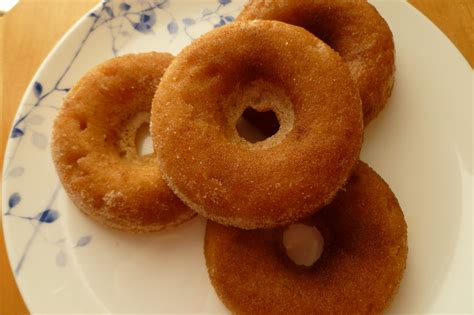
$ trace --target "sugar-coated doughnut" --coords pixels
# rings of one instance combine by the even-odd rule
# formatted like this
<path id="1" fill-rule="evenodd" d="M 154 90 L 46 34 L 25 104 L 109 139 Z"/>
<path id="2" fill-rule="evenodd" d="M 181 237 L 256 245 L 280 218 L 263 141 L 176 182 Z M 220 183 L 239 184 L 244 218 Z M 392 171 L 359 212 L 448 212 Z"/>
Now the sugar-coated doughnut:
<path id="1" fill-rule="evenodd" d="M 242 21 L 255 19 L 276 20 L 300 26 L 305 28 L 317 36 L 337 51 L 348 65 L 352 76 L 356 82 L 361 96 L 364 114 L 364 121 L 366 125 L 383 109 L 391 93 L 394 81 L 394 73 L 395 69 L 394 58 L 395 54 L 392 34 L 386 22 L 373 6 L 365 0 L 250 0 L 238 17 L 237 21 Z"/>
<path id="2" fill-rule="evenodd" d="M 165 70 L 173 59 L 172 55 L 165 53 L 143 53 L 117 57 L 100 64 L 88 72 L 78 81 L 67 95 L 54 123 L 52 146 L 52 156 L 57 172 L 65 190 L 76 206 L 85 213 L 99 222 L 113 228 L 135 232 L 145 232 L 156 231 L 168 226 L 176 225 L 189 219 L 194 216 L 194 212 L 183 204 L 166 185 L 162 178 L 154 154 L 139 156 L 135 143 L 137 130 L 144 124 L 149 124 L 151 103 L 155 91 Z"/>
<path id="3" fill-rule="evenodd" d="M 281 245 L 282 241 L 283 228 L 268 230 L 243 230 L 236 228 L 223 226 L 211 221 L 207 222 L 205 241 L 205 258 L 210 279 L 220 299 L 233 313 L 240 314 L 380 314 L 390 303 L 397 291 L 405 269 L 407 254 L 407 228 L 402 211 L 395 196 L 383 179 L 365 164 L 359 163 L 347 185 L 336 197 L 332 203 L 310 218 L 303 221 L 306 225 L 316 226 L 324 237 L 324 247 L 321 257 L 310 267 L 296 265 L 289 259 Z"/>
<path id="4" fill-rule="evenodd" d="M 219 223 L 247 229 L 272 227 L 286 224 L 312 214 L 328 203 L 347 180 L 358 159 L 363 133 L 362 111 L 359 94 L 346 66 L 338 54 L 320 40 L 302 28 L 275 21 L 251 21 L 243 23 L 232 23 L 207 33 L 184 49 L 174 60 L 166 72 L 156 93 L 152 106 L 151 133 L 163 177 L 175 193 L 189 206 L 200 214 Z M 280 130 L 268 139 L 252 144 L 239 136 L 235 125 L 248 106 L 260 112 L 274 110 L 280 124 Z"/>

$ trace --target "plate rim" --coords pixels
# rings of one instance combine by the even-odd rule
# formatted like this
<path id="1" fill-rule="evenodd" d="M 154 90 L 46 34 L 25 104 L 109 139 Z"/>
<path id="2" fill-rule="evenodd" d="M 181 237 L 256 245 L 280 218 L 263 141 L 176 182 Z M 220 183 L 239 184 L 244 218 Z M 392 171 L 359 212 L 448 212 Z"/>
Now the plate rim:
<path id="1" fill-rule="evenodd" d="M 2 220 L 2 227 L 6 254 L 8 261 L 10 270 L 25 306 L 30 313 L 34 313 L 31 300 L 28 293 L 29 288 L 20 282 L 17 275 L 14 270 L 14 264 L 11 247 L 13 246 L 12 242 L 9 238 L 13 236 L 8 225 L 9 225 L 5 219 L 5 209 L 8 209 L 7 199 L 8 201 L 7 190 L 8 182 L 5 182 L 9 164 L 8 159 L 14 149 L 14 145 L 11 136 L 10 136 L 14 128 L 14 123 L 25 109 L 29 93 L 33 88 L 36 81 L 44 71 L 52 58 L 63 45 L 66 40 L 86 21 L 90 14 L 99 10 L 101 6 L 109 0 L 97 0 L 95 4 L 68 29 L 54 45 L 53 47 L 42 61 L 40 65 L 32 77 L 24 91 L 14 116 L 8 135 L 6 146 L 4 153 L 2 175 Z"/>

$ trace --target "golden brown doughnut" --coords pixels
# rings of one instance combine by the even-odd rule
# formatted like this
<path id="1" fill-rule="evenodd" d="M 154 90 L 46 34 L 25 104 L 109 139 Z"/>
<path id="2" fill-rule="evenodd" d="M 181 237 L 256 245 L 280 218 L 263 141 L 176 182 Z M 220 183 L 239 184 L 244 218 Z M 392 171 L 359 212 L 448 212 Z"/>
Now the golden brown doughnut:
<path id="1" fill-rule="evenodd" d="M 333 202 L 304 223 L 318 227 L 324 238 L 324 249 L 320 258 L 310 267 L 296 265 L 287 256 L 281 244 L 283 229 L 247 231 L 231 227 L 226 227 L 208 220 L 205 239 L 205 257 L 210 279 L 220 299 L 233 313 L 240 314 L 380 314 L 390 303 L 397 291 L 406 265 L 407 251 L 407 229 L 403 213 L 394 194 L 380 176 L 364 163 L 360 162 L 347 185 L 336 197 Z"/>
<path id="2" fill-rule="evenodd" d="M 304 27 L 329 45 L 340 54 L 349 67 L 352 76 L 358 86 L 362 101 L 365 125 L 375 118 L 385 105 L 391 93 L 394 81 L 394 73 L 395 69 L 393 36 L 386 22 L 372 5 L 365 0 L 250 0 L 238 17 L 237 21 L 243 21 L 257 19 L 276 20 Z"/>
<path id="3" fill-rule="evenodd" d="M 166 72 L 156 93 L 152 106 L 151 133 L 163 176 L 174 192 L 190 207 L 205 217 L 223 224 L 249 229 L 283 225 L 312 214 L 331 200 L 339 188 L 345 183 L 358 159 L 363 131 L 361 103 L 357 90 L 342 59 L 328 46 L 304 29 L 276 21 L 253 21 L 244 23 L 232 23 L 207 33 L 187 47 L 176 57 Z M 280 121 L 280 129 L 275 135 L 263 141 L 250 143 L 240 137 L 236 128 L 236 122 L 247 107 L 252 107 L 259 112 L 273 110 Z"/>
<path id="4" fill-rule="evenodd" d="M 187 207 L 175 196 L 162 179 L 154 154 L 138 156 L 135 141 L 137 129 L 149 121 L 151 102 L 155 91 L 165 70 L 174 57 L 168 53 L 143 53 L 113 58 L 93 68 L 78 81 L 67 95 L 54 123 L 52 146 L 52 156 L 60 179 L 67 193 L 77 207 L 92 218 L 103 224 L 116 229 L 138 232 L 157 231 L 165 227 L 179 224 L 194 216 L 194 212 Z"/>

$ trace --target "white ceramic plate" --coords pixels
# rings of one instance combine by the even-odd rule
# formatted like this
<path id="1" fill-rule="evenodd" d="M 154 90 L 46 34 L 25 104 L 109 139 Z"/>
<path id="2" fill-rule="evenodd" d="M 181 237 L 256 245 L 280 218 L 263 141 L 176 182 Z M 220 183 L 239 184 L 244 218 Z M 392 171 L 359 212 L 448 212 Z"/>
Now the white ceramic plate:
<path id="1" fill-rule="evenodd" d="M 177 53 L 194 38 L 220 24 L 230 23 L 243 3 L 227 0 L 125 0 L 121 1 L 106 1 L 80 20 L 64 37 L 44 62 L 26 92 L 16 117 L 5 159 L 3 195 L 4 204 L 3 223 L 9 256 L 20 290 L 31 312 L 116 312 L 193 313 L 227 312 L 218 300 L 209 282 L 203 256 L 204 219 L 197 218 L 177 228 L 153 235 L 137 236 L 114 232 L 94 223 L 77 210 L 62 190 L 52 164 L 49 149 L 52 122 L 65 92 L 90 67 L 117 54 L 154 50 Z M 362 158 L 384 177 L 398 197 L 406 216 L 409 229 L 409 256 L 407 268 L 399 293 L 389 311 L 393 313 L 458 312 L 471 312 L 472 238 L 472 99 L 471 70 L 459 52 L 437 28 L 407 3 L 399 1 L 373 1 L 393 30 L 397 52 L 396 88 L 386 110 L 367 128 Z"/>

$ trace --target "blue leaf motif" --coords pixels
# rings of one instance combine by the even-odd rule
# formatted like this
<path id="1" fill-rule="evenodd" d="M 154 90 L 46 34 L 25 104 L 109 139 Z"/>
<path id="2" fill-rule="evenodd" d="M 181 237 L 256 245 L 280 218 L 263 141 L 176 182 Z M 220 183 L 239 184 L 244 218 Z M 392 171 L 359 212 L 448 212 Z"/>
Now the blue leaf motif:
<path id="1" fill-rule="evenodd" d="M 234 17 L 230 16 L 225 16 L 224 18 L 227 22 L 231 22 L 234 21 Z"/>
<path id="2" fill-rule="evenodd" d="M 24 135 L 24 131 L 23 130 L 16 127 L 12 130 L 11 137 L 11 138 L 15 138 L 20 137 Z"/>
<path id="3" fill-rule="evenodd" d="M 155 11 L 151 10 L 146 10 L 145 13 L 141 14 L 140 19 L 140 21 L 148 24 L 151 26 L 155 25 L 156 21 L 156 15 Z"/>
<path id="4" fill-rule="evenodd" d="M 39 222 L 46 223 L 52 223 L 57 220 L 59 216 L 59 212 L 55 210 L 49 209 L 47 209 L 37 215 L 37 219 Z"/>
<path id="5" fill-rule="evenodd" d="M 133 23 L 133 25 L 134 29 L 142 33 L 146 33 L 150 32 L 151 28 L 152 27 L 148 24 L 144 23 Z"/>
<path id="6" fill-rule="evenodd" d="M 131 6 L 127 3 L 123 3 L 125 2 L 121 3 L 119 7 L 121 9 L 119 10 L 126 11 L 130 10 Z"/>
<path id="7" fill-rule="evenodd" d="M 134 29 L 140 32 L 145 33 L 149 33 L 152 29 L 153 26 L 156 22 L 156 15 L 154 11 L 152 10 L 145 10 L 147 11 L 141 13 L 139 16 L 139 22 L 136 22 L 132 23 Z"/>
<path id="8" fill-rule="evenodd" d="M 43 150 L 47 147 L 48 141 L 46 136 L 42 134 L 35 132 L 34 132 L 32 136 L 32 141 L 33 145 L 42 150 Z"/>
<path id="9" fill-rule="evenodd" d="M 195 24 L 195 20 L 191 18 L 185 18 L 182 20 L 185 25 L 190 26 Z"/>
<path id="10" fill-rule="evenodd" d="M 8 203 L 10 209 L 16 207 L 14 206 L 18 205 L 21 200 L 21 197 L 19 193 L 15 192 L 10 197 Z"/>
<path id="11" fill-rule="evenodd" d="M 214 12 L 208 8 L 204 8 L 202 11 L 202 16 L 207 16 L 212 14 Z"/>
<path id="12" fill-rule="evenodd" d="M 23 167 L 19 166 L 20 167 L 16 167 L 9 172 L 9 176 L 14 177 L 18 177 L 22 176 L 25 170 Z"/>
<path id="13" fill-rule="evenodd" d="M 93 12 L 88 15 L 91 17 L 97 17 L 99 16 L 95 13 Z"/>
<path id="14" fill-rule="evenodd" d="M 146 14 L 142 14 L 141 16 L 140 14 L 140 22 L 143 23 L 148 23 L 150 20 L 150 15 Z"/>
<path id="15" fill-rule="evenodd" d="M 174 20 L 170 22 L 167 26 L 168 32 L 171 34 L 176 34 L 178 32 L 179 28 L 178 24 Z"/>
<path id="16" fill-rule="evenodd" d="M 214 24 L 214 28 L 217 28 L 226 24 L 225 20 L 221 18 L 219 22 L 220 23 Z"/>
<path id="17" fill-rule="evenodd" d="M 57 265 L 62 267 L 66 265 L 67 263 L 67 257 L 66 253 L 62 250 L 60 250 L 56 256 L 56 263 Z"/>
<path id="18" fill-rule="evenodd" d="M 232 0 L 218 0 L 221 5 L 226 5 L 232 2 L 230 1 Z"/>
<path id="19" fill-rule="evenodd" d="M 43 89 L 42 84 L 36 81 L 34 83 L 34 93 L 37 98 L 41 97 L 41 96 Z"/>
<path id="20" fill-rule="evenodd" d="M 83 247 L 90 243 L 90 242 L 92 238 L 92 236 L 90 235 L 85 235 L 87 236 L 82 236 L 77 242 L 76 246 L 79 247 Z"/>
<path id="21" fill-rule="evenodd" d="M 114 17 L 114 14 L 112 8 L 107 6 L 104 6 L 104 9 L 110 17 Z"/>

